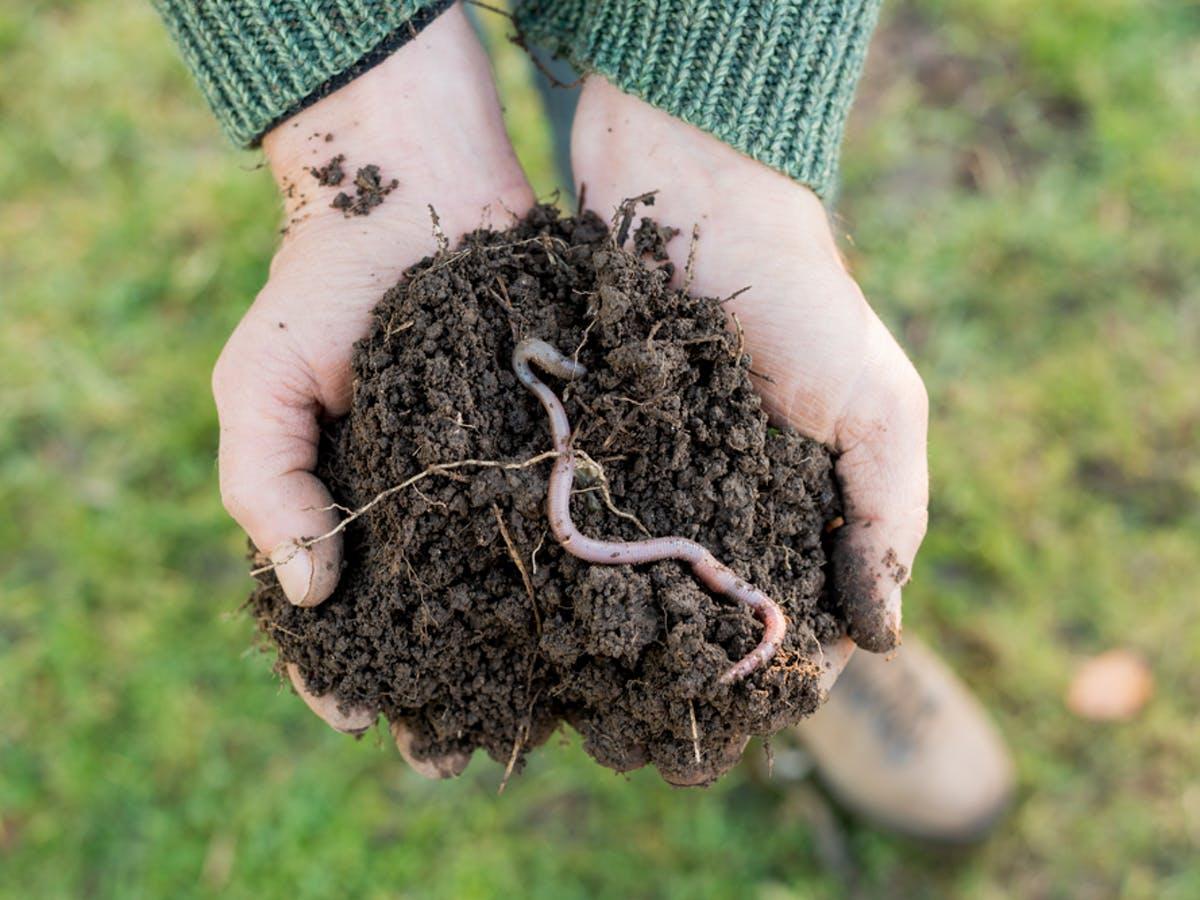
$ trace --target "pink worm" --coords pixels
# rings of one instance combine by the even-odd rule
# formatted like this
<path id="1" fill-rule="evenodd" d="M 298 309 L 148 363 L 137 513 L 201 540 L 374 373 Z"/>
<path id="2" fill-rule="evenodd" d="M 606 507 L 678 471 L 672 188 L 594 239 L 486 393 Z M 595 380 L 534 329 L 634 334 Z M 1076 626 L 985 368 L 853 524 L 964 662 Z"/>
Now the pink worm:
<path id="1" fill-rule="evenodd" d="M 565 409 L 555 392 L 537 377 L 530 366 L 531 361 L 547 372 L 570 381 L 586 374 L 586 368 L 565 356 L 545 341 L 530 338 L 522 341 L 514 349 L 512 365 L 517 378 L 541 403 L 549 417 L 554 449 L 558 454 L 549 480 L 547 510 L 551 530 L 555 538 L 569 553 L 588 562 L 606 565 L 639 564 L 671 559 L 687 562 L 698 580 L 713 592 L 720 593 L 749 606 L 764 626 L 762 640 L 754 649 L 720 676 L 719 683 L 730 684 L 743 679 L 774 656 L 786 633 L 786 619 L 780 607 L 766 595 L 739 577 L 700 544 L 678 536 L 661 537 L 630 542 L 612 542 L 591 538 L 578 531 L 571 518 L 569 506 L 576 465 L 571 440 L 571 429 Z"/>

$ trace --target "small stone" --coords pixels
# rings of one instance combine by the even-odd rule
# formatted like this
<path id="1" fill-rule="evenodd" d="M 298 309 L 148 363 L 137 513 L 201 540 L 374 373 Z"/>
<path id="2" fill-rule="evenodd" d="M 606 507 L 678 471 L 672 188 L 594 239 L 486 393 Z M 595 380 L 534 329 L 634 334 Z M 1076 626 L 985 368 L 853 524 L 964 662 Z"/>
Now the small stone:
<path id="1" fill-rule="evenodd" d="M 1154 679 L 1147 662 L 1139 655 L 1129 650 L 1117 648 L 1106 652 L 1085 661 L 1077 668 L 1066 695 L 1066 705 L 1071 712 L 1082 718 L 1094 721 L 1126 721 L 1138 714 L 1153 694 Z"/>

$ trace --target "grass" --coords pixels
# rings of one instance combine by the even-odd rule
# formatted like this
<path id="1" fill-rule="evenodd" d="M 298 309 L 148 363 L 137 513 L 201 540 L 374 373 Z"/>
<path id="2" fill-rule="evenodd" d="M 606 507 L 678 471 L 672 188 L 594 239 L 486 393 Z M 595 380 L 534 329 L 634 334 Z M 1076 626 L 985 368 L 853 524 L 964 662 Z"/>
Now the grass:
<path id="1" fill-rule="evenodd" d="M 384 740 L 350 741 L 325 730 L 275 684 L 238 607 L 247 588 L 241 536 L 218 504 L 209 367 L 262 278 L 276 238 L 276 198 L 258 159 L 223 144 L 148 5 L 101 0 L 0 6 L 0 590 L 0 894 L 6 896 L 761 897 L 879 896 L 1200 897 L 1200 363 L 1200 117 L 1200 15 L 1185 3 L 909 0 L 891 5 L 847 140 L 840 224 L 859 280 L 917 360 L 933 395 L 933 527 L 907 598 L 908 624 L 942 650 L 994 712 L 1017 753 L 1021 785 L 1017 810 L 996 837 L 975 853 L 940 856 L 836 815 L 812 789 L 766 790 L 742 773 L 705 792 L 671 791 L 646 772 L 618 778 L 591 765 L 572 738 L 539 754 L 498 799 L 499 766 L 477 761 L 462 781 L 433 786 L 404 771 Z M 1119 644 L 1151 659 L 1159 691 L 1138 721 L 1113 727 L 1079 722 L 1064 711 L 1062 692 L 1078 659 Z M 506 47 L 498 64 L 511 124 L 539 191 L 556 183 L 526 64 Z"/>

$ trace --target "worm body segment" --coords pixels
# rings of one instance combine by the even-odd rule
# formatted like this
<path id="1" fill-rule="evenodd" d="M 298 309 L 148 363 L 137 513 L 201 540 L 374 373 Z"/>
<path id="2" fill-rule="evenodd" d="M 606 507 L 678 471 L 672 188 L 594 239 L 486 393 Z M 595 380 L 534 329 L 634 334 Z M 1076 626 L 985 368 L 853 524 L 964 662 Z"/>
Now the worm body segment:
<path id="1" fill-rule="evenodd" d="M 560 378 L 571 380 L 586 374 L 585 367 L 566 357 L 546 341 L 530 338 L 520 342 L 513 352 L 512 367 L 519 381 L 538 399 L 548 415 L 554 449 L 558 454 L 549 480 L 547 510 L 551 531 L 557 541 L 571 554 L 590 563 L 608 565 L 641 564 L 673 558 L 688 563 L 697 579 L 710 590 L 746 604 L 764 626 L 763 638 L 754 649 L 720 676 L 719 683 L 732 684 L 743 679 L 772 658 L 786 635 L 786 619 L 778 604 L 737 575 L 698 543 L 678 536 L 661 537 L 630 542 L 617 542 L 594 539 L 581 533 L 572 522 L 569 507 L 576 465 L 572 448 L 570 424 L 565 409 L 555 392 L 537 377 L 530 363 Z"/>

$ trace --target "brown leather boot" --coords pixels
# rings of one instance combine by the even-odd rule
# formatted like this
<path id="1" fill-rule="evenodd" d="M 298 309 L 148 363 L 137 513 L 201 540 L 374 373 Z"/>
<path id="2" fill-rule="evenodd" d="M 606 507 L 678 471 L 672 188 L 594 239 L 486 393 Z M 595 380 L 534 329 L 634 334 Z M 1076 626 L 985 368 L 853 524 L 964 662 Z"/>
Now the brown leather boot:
<path id="1" fill-rule="evenodd" d="M 889 658 L 861 651 L 855 653 L 823 708 L 795 728 L 822 782 L 845 807 L 877 825 L 924 840 L 958 844 L 979 841 L 990 832 L 1010 803 L 1015 783 L 1013 762 L 997 730 L 978 701 L 939 659 L 919 642 L 907 635 L 903 647 Z"/>

